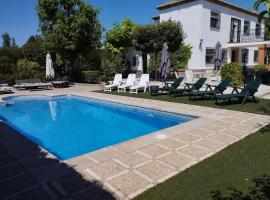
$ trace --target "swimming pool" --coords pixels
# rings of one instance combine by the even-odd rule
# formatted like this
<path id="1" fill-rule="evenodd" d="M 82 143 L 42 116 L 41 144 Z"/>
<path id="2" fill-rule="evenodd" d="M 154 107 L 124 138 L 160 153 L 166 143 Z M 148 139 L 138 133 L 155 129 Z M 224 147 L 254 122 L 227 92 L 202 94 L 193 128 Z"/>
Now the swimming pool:
<path id="1" fill-rule="evenodd" d="M 5 99 L 6 105 L 0 106 L 0 117 L 8 124 L 19 131 L 23 135 L 53 154 L 62 160 L 68 159 L 90 152 L 125 141 L 186 122 L 194 119 L 194 117 L 165 112 L 114 103 L 75 96 L 66 96 L 51 97 L 43 96 L 24 96 L 10 97 Z"/>

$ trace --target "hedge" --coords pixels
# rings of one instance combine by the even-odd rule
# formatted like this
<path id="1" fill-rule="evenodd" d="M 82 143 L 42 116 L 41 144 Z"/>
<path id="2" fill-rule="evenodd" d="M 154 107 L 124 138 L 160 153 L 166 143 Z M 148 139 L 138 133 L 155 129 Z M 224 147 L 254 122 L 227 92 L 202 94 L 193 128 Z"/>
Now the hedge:
<path id="1" fill-rule="evenodd" d="M 257 64 L 254 68 L 255 72 L 258 72 L 262 70 L 266 69 L 266 65 L 264 64 Z"/>
<path id="2" fill-rule="evenodd" d="M 89 83 L 97 83 L 99 82 L 100 72 L 98 71 L 83 71 L 82 74 L 84 82 Z"/>
<path id="3" fill-rule="evenodd" d="M 226 80 L 230 81 L 231 86 L 238 86 L 243 85 L 243 80 L 242 67 L 240 63 L 230 63 L 228 64 L 224 64 L 222 68 L 221 69 L 221 73 L 222 79 L 228 79 Z"/>

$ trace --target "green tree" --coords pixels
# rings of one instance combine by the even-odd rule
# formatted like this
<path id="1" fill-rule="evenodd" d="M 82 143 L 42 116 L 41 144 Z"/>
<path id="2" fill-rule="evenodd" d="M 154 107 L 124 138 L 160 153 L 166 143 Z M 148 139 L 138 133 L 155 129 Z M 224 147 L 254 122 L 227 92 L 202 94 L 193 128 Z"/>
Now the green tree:
<path id="1" fill-rule="evenodd" d="M 2 48 L 10 48 L 11 46 L 11 38 L 9 34 L 7 33 L 6 33 L 2 34 L 2 36 L 3 43 L 2 44 Z"/>
<path id="2" fill-rule="evenodd" d="M 256 11 L 254 12 L 258 12 L 261 6 L 264 5 L 265 7 L 265 9 L 259 12 L 258 16 L 258 20 L 260 24 L 263 20 L 265 25 L 264 35 L 264 39 L 266 40 L 270 40 L 270 0 L 256 0 L 254 4 L 253 9 Z M 270 54 L 270 49 L 268 48 L 266 48 L 266 53 L 268 58 Z M 269 65 L 269 60 L 268 63 Z"/>
<path id="3" fill-rule="evenodd" d="M 35 61 L 36 62 L 40 64 L 38 65 L 45 66 L 46 56 L 46 52 L 44 48 L 43 43 L 41 36 L 35 35 L 37 36 L 30 36 L 26 43 L 22 46 L 22 51 L 25 58 L 31 61 Z"/>
<path id="4" fill-rule="evenodd" d="M 147 54 L 152 54 L 154 60 L 152 64 L 152 68 L 156 71 L 155 76 L 156 80 L 157 78 L 157 72 L 160 67 L 158 60 L 158 54 L 162 49 L 164 42 L 168 42 L 169 50 L 172 52 L 176 51 L 182 43 L 185 37 L 185 35 L 182 29 L 182 27 L 181 23 L 170 20 L 157 24 L 152 24 L 148 25 L 140 26 L 136 29 L 134 36 L 135 46 L 136 49 L 142 53 L 143 61 L 144 71 L 146 71 L 147 65 Z"/>
<path id="5" fill-rule="evenodd" d="M 98 19 L 98 15 L 99 11 L 91 6 L 87 4 L 82 0 L 39 0 L 38 3 L 37 8 L 39 19 L 39 24 L 43 39 L 44 39 L 44 44 L 47 50 L 54 54 L 57 54 L 67 68 L 69 72 L 71 80 L 72 78 L 73 80 L 72 73 L 74 70 L 74 63 L 79 55 L 84 55 L 89 51 L 98 47 L 100 47 L 100 43 L 102 28 L 100 23 Z"/>
<path id="6" fill-rule="evenodd" d="M 114 23 L 114 26 L 112 30 L 110 30 L 106 33 L 105 40 L 105 47 L 114 53 L 122 53 L 127 51 L 127 49 L 133 46 L 133 39 L 134 33 L 137 27 L 137 25 L 133 23 L 130 19 L 124 19 L 121 25 L 118 23 Z"/>
<path id="7" fill-rule="evenodd" d="M 127 75 L 128 71 L 130 67 L 129 63 L 127 61 L 123 62 L 123 59 L 121 54 L 119 53 L 114 53 L 106 49 L 104 49 L 101 54 L 101 68 L 103 73 L 102 80 L 105 81 L 111 80 L 116 73 L 121 73 L 125 75 L 123 76 Z"/>
<path id="8" fill-rule="evenodd" d="M 16 65 L 17 67 L 17 77 L 21 79 L 36 78 L 40 78 L 40 72 L 39 67 L 40 67 L 38 63 L 34 61 L 31 61 L 25 58 L 18 60 Z M 44 78 L 45 76 L 44 71 L 43 74 Z"/>

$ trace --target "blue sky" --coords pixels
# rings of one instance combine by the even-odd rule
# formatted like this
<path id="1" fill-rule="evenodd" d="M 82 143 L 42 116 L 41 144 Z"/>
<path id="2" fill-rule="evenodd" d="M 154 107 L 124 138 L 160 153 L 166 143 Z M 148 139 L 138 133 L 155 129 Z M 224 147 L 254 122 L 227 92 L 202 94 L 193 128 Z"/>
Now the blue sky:
<path id="1" fill-rule="evenodd" d="M 26 42 L 29 36 L 32 35 L 38 34 L 38 19 L 35 8 L 36 6 L 37 0 L 1 0 L 0 13 L 0 34 L 7 32 L 13 37 L 15 37 L 17 43 L 21 45 Z M 115 21 L 121 22 L 122 19 L 126 17 L 131 18 L 134 22 L 142 24 L 151 23 L 151 17 L 159 13 L 155 8 L 155 7 L 161 3 L 165 2 L 165 0 L 84 0 L 87 2 L 102 10 L 101 11 L 100 18 L 101 22 L 106 29 L 110 29 Z M 227 1 L 246 8 L 251 10 L 254 0 L 229 0 Z M 1 44 L 2 42 L 1 38 L 0 40 Z"/>

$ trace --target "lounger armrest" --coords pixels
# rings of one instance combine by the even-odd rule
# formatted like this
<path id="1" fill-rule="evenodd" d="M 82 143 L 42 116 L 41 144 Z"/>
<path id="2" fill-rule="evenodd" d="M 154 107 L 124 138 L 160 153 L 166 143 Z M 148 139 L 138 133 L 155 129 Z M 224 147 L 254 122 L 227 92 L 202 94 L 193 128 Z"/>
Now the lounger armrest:
<path id="1" fill-rule="evenodd" d="M 126 81 L 120 81 L 120 86 L 125 85 Z"/>

